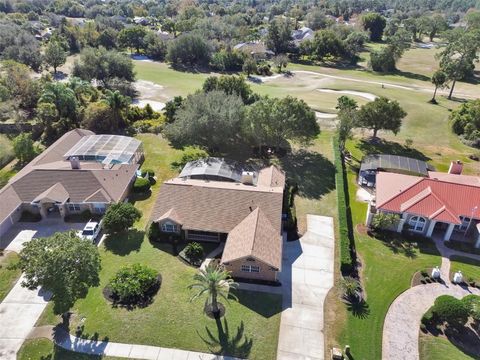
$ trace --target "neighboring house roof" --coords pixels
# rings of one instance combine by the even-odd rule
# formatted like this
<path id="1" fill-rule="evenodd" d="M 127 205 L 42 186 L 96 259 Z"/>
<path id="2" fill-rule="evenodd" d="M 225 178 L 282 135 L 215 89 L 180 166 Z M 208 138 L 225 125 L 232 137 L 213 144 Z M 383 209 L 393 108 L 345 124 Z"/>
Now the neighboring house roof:
<path id="1" fill-rule="evenodd" d="M 167 217 L 168 212 L 174 209 L 178 217 L 182 222 L 184 229 L 228 233 L 254 209 L 260 207 L 276 230 L 280 235 L 281 227 L 281 217 L 283 197 L 283 188 L 275 188 L 247 185 L 237 183 L 174 178 L 166 182 L 162 185 L 151 216 L 152 221 Z"/>
<path id="2" fill-rule="evenodd" d="M 180 225 L 182 225 L 183 224 L 181 219 L 177 212 L 174 208 L 172 208 L 156 219 L 153 221 L 159 222 L 163 220 L 171 220 Z"/>
<path id="3" fill-rule="evenodd" d="M 65 134 L 17 173 L 0 192 L 0 223 L 15 209 L 22 203 L 28 203 L 42 200 L 62 203 L 66 201 L 77 203 L 86 202 L 115 202 L 121 200 L 131 182 L 139 165 L 135 163 L 127 164 L 119 164 L 107 166 L 99 162 L 93 161 L 80 161 L 80 169 L 72 169 L 71 162 L 65 159 L 65 154 L 86 137 L 90 138 L 94 133 L 88 130 L 76 129 Z"/>
<path id="4" fill-rule="evenodd" d="M 20 178 L 10 184 L 14 189 L 23 202 L 32 202 L 41 194 L 47 191 L 57 183 L 61 183 L 64 189 L 69 195 L 70 202 L 84 202 L 93 194 L 101 190 L 113 201 L 119 201 L 126 188 L 129 184 L 139 165 L 123 165 L 115 169 L 97 170 L 74 170 L 70 169 L 62 170 L 52 170 L 34 169 Z"/>
<path id="5" fill-rule="evenodd" d="M 257 184 L 258 186 L 273 187 L 279 187 L 283 188 L 285 185 L 285 173 L 280 170 L 275 166 L 274 165 L 260 170 L 258 177 Z"/>
<path id="6" fill-rule="evenodd" d="M 403 156 L 383 154 L 377 154 L 373 155 L 368 155 L 363 158 L 361 164 L 360 171 L 372 170 L 397 171 L 403 172 L 414 175 L 428 176 L 429 165 L 424 161 Z"/>
<path id="7" fill-rule="evenodd" d="M 273 51 L 267 49 L 264 43 L 260 42 L 243 42 L 245 43 L 241 43 L 234 46 L 234 49 L 249 53 L 253 55 L 257 54 L 274 55 Z"/>
<path id="8" fill-rule="evenodd" d="M 69 194 L 62 184 L 58 182 L 37 196 L 33 201 L 34 202 L 39 202 L 43 201 L 50 202 L 55 202 L 62 203 L 66 202 L 69 198 Z"/>
<path id="9" fill-rule="evenodd" d="M 22 202 L 13 188 L 9 186 L 7 186 L 0 190 L 0 224 L 18 208 L 22 203 Z"/>
<path id="10" fill-rule="evenodd" d="M 221 262 L 224 263 L 244 258 L 251 257 L 261 261 L 266 264 L 271 266 L 278 270 L 281 268 L 281 256 L 282 244 L 279 233 L 272 225 L 267 217 L 259 207 L 258 207 L 249 214 L 234 228 L 229 233 L 223 253 Z"/>
<path id="11" fill-rule="evenodd" d="M 422 216 L 437 221 L 460 224 L 460 216 L 471 216 L 472 209 L 480 203 L 480 185 L 464 184 L 472 182 L 470 176 L 466 181 L 464 175 L 455 175 L 446 177 L 450 181 L 445 181 L 438 178 L 427 178 L 391 173 L 380 172 L 377 176 L 377 183 L 376 206 L 378 209 L 400 213 L 405 212 Z M 454 176 L 459 180 L 454 183 Z"/>
<path id="12" fill-rule="evenodd" d="M 313 30 L 307 27 L 303 27 L 295 31 L 294 29 L 292 32 L 292 38 L 293 38 L 295 42 L 299 43 L 305 40 L 313 38 Z"/>

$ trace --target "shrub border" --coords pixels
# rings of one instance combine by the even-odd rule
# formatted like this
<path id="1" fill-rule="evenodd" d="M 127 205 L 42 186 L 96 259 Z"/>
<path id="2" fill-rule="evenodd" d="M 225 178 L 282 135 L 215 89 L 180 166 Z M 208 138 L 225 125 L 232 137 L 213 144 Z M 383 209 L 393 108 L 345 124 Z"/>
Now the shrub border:
<path id="1" fill-rule="evenodd" d="M 354 271 L 356 262 L 356 255 L 353 231 L 353 227 L 348 188 L 348 183 L 346 171 L 342 156 L 340 152 L 338 137 L 336 135 L 333 139 L 334 162 L 335 168 L 335 181 L 337 193 L 337 201 L 339 228 L 340 240 L 340 269 L 342 274 L 346 275 L 350 274 Z"/>

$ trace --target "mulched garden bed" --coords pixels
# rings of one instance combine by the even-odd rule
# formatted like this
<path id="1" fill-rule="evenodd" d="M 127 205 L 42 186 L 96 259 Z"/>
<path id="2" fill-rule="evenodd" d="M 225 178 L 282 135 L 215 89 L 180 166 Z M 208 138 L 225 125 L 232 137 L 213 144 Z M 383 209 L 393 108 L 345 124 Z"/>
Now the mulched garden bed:
<path id="1" fill-rule="evenodd" d="M 205 314 L 210 318 L 212 319 L 224 317 L 226 310 L 224 305 L 220 303 L 218 303 L 218 306 L 219 312 L 216 317 L 212 311 L 212 308 L 210 304 L 206 305 L 205 304 L 204 310 Z"/>
<path id="2" fill-rule="evenodd" d="M 434 279 L 430 276 L 432 272 L 433 268 L 428 268 L 426 269 L 421 271 L 417 271 L 413 276 L 411 282 L 411 287 L 428 284 L 429 283 L 441 283 L 444 281 L 440 279 L 436 280 Z"/>
<path id="3" fill-rule="evenodd" d="M 157 281 L 154 286 L 151 287 L 140 299 L 136 299 L 136 301 L 127 303 L 119 301 L 118 297 L 114 294 L 109 286 L 104 287 L 102 293 L 105 299 L 112 304 L 113 307 L 123 307 L 131 310 L 135 308 L 144 308 L 151 304 L 155 296 L 158 292 L 161 286 L 162 280 L 162 276 L 159 274 L 157 277 Z"/>

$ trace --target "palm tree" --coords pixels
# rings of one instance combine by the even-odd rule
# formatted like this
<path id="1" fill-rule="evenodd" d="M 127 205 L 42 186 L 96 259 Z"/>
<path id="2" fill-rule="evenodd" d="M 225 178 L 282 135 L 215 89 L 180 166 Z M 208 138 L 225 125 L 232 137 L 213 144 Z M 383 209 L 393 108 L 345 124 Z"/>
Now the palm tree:
<path id="1" fill-rule="evenodd" d="M 96 89 L 88 82 L 77 77 L 71 77 L 68 83 L 68 88 L 72 89 L 78 102 L 85 106 L 88 101 L 85 100 L 86 95 L 90 97 L 89 102 L 96 95 Z"/>
<path id="2" fill-rule="evenodd" d="M 218 297 L 225 299 L 228 303 L 229 290 L 237 288 L 238 284 L 234 282 L 230 275 L 231 273 L 218 266 L 209 264 L 205 269 L 200 269 L 199 273 L 194 275 L 194 279 L 196 282 L 188 287 L 190 289 L 198 289 L 198 291 L 189 301 L 193 301 L 200 297 L 206 295 L 207 297 L 205 305 L 211 305 L 212 311 L 215 317 L 218 317 L 220 311 L 218 305 Z M 238 300 L 236 296 L 232 294 L 229 295 L 235 300 Z"/>
<path id="3" fill-rule="evenodd" d="M 115 125 L 118 127 L 123 120 L 122 111 L 128 108 L 131 101 L 129 97 L 123 95 L 117 90 L 113 91 L 109 90 L 106 90 L 103 100 L 111 109 Z"/>

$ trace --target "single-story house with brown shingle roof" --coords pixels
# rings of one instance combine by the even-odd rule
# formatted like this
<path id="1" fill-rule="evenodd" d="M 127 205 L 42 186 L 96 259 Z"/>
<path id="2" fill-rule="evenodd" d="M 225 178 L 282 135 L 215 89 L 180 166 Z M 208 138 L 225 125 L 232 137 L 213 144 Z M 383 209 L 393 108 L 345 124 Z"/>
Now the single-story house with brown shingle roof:
<path id="1" fill-rule="evenodd" d="M 68 214 L 80 213 L 88 209 L 93 213 L 103 213 L 109 204 L 122 201 L 127 197 L 130 188 L 135 179 L 136 172 L 143 157 L 143 148 L 141 142 L 133 138 L 115 135 L 97 135 L 90 131 L 81 129 L 75 129 L 65 134 L 28 164 L 11 179 L 0 192 L 0 236 L 6 232 L 12 224 L 19 220 L 23 211 L 28 211 L 35 214 L 40 214 L 43 218 L 52 217 L 64 218 Z"/>
<path id="2" fill-rule="evenodd" d="M 151 221 L 157 224 L 162 232 L 182 234 L 187 240 L 205 242 L 226 242 L 221 261 L 237 280 L 242 278 L 269 281 L 276 281 L 278 272 L 281 271 L 282 247 L 282 215 L 283 193 L 285 185 L 285 174 L 275 166 L 266 167 L 258 171 L 244 168 L 233 162 L 215 158 L 211 158 L 188 163 L 179 176 L 163 183 L 151 216 Z"/>

